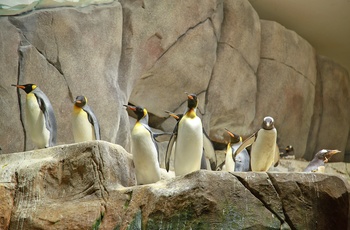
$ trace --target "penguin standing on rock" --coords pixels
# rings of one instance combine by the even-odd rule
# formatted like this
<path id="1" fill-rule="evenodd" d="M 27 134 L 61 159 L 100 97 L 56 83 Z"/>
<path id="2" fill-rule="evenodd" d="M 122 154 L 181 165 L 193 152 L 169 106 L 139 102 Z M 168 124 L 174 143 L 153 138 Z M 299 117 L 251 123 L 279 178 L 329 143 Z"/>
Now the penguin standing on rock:
<path id="1" fill-rule="evenodd" d="M 41 91 L 37 85 L 33 84 L 26 84 L 24 85 L 11 85 L 21 89 L 22 89 L 27 93 L 26 98 L 26 121 L 27 131 L 32 141 L 37 148 L 44 148 L 51 147 L 56 145 L 57 131 L 57 127 L 56 120 L 52 106 L 47 96 Z"/>
<path id="2" fill-rule="evenodd" d="M 183 116 L 178 123 L 175 128 L 168 144 L 166 154 L 166 168 L 169 172 L 169 167 L 171 151 L 174 144 L 175 146 L 174 167 L 176 176 L 184 175 L 201 169 L 201 162 L 203 151 L 203 129 L 201 119 L 196 115 L 196 111 L 198 104 L 198 100 L 196 94 L 188 94 L 188 107 L 186 111 Z"/>
<path id="3" fill-rule="evenodd" d="M 262 128 L 245 140 L 242 144 L 236 151 L 234 155 L 234 159 L 242 150 L 251 145 L 251 155 L 250 153 L 251 161 L 251 170 L 257 172 L 265 172 L 274 164 L 275 158 L 277 135 L 277 131 L 274 125 L 274 119 L 268 116 L 263 119 Z"/>
<path id="4" fill-rule="evenodd" d="M 215 170 L 216 170 L 217 163 L 217 159 L 215 151 L 212 143 L 209 137 L 203 127 L 203 147 L 204 151 L 202 155 L 201 161 L 201 165 L 200 169 Z M 175 127 L 175 129 L 178 124 L 178 123 L 183 116 L 183 114 L 176 114 L 169 111 L 164 111 L 167 113 L 177 121 L 177 123 Z M 171 145 L 173 146 L 170 154 L 174 154 L 175 146 L 175 144 Z"/>
<path id="5" fill-rule="evenodd" d="M 100 140 L 100 129 L 97 118 L 96 117 L 92 109 L 87 104 L 87 98 L 84 96 L 77 96 L 74 102 L 72 118 L 72 124 L 74 140 L 75 142 L 79 142 L 95 140 Z"/>
<path id="6" fill-rule="evenodd" d="M 225 161 L 225 165 L 223 167 L 223 171 L 234 172 L 232 171 L 245 172 L 249 171 L 250 165 L 250 157 L 248 151 L 244 149 L 238 154 L 237 154 L 235 159 L 234 160 L 233 155 L 238 148 L 242 143 L 242 137 L 239 135 L 233 133 L 226 129 L 225 128 L 226 131 L 229 135 L 230 139 L 227 146 L 227 149 Z"/>
<path id="7" fill-rule="evenodd" d="M 330 158 L 335 154 L 341 152 L 338 150 L 331 150 L 323 149 L 318 152 L 315 155 L 313 159 L 304 170 L 303 172 L 319 172 L 324 173 L 325 167 L 325 163 L 327 163 Z"/>
<path id="8" fill-rule="evenodd" d="M 123 105 L 133 111 L 137 116 L 137 120 L 131 133 L 131 151 L 133 156 L 133 160 L 135 167 L 136 179 L 138 185 L 154 183 L 160 180 L 161 176 L 158 158 L 158 148 L 155 142 L 153 133 L 148 125 L 148 114 L 147 110 L 139 106 Z"/>

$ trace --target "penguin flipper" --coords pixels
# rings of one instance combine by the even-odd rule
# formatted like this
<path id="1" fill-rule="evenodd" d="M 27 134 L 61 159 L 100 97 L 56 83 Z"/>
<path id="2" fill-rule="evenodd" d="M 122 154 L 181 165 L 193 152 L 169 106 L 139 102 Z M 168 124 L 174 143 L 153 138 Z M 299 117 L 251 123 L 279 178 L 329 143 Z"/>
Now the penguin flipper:
<path id="1" fill-rule="evenodd" d="M 203 145 L 204 149 L 205 157 L 209 159 L 211 170 L 216 170 L 217 164 L 217 157 L 215 152 L 214 147 L 209 137 L 203 128 Z"/>
<path id="2" fill-rule="evenodd" d="M 168 144 L 167 146 L 165 158 L 165 163 L 166 169 L 169 173 L 170 164 L 170 160 L 173 146 L 176 141 L 177 137 L 177 132 L 172 134 Z"/>
<path id="3" fill-rule="evenodd" d="M 244 149 L 251 145 L 255 142 L 257 136 L 257 132 L 255 133 L 246 139 L 236 150 L 233 156 L 233 159 L 235 159 L 238 154 Z"/>
<path id="4" fill-rule="evenodd" d="M 208 168 L 207 167 L 206 158 L 204 152 L 204 148 L 202 152 L 201 162 L 200 169 L 202 169 L 207 170 Z"/>
<path id="5" fill-rule="evenodd" d="M 153 138 L 158 142 L 162 142 L 169 141 L 171 137 L 172 133 L 168 132 L 164 132 L 162 133 L 153 133 Z"/>
<path id="6" fill-rule="evenodd" d="M 86 104 L 83 108 L 83 110 L 87 113 L 89 122 L 93 125 L 94 129 L 95 135 L 96 140 L 101 140 L 100 129 L 98 121 L 92 109 L 87 105 Z"/>
<path id="7" fill-rule="evenodd" d="M 47 129 L 50 133 L 49 146 L 46 147 L 51 147 L 55 145 L 56 145 L 57 133 L 57 125 L 56 120 L 52 106 L 48 98 L 42 91 L 37 88 L 36 88 L 35 92 L 33 92 L 36 98 L 41 111 L 43 112 L 45 119 L 45 125 Z"/>

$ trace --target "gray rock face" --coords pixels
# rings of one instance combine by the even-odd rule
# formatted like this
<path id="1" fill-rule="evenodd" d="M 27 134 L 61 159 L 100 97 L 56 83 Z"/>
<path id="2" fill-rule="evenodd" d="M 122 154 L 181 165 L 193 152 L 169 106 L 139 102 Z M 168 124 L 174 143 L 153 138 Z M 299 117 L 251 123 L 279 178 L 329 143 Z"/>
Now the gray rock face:
<path id="1" fill-rule="evenodd" d="M 100 123 L 102 140 L 120 144 L 128 150 L 130 129 L 127 114 L 122 105 L 128 102 L 145 107 L 150 115 L 150 126 L 168 132 L 173 130 L 174 122 L 163 110 L 183 113 L 186 107 L 185 91 L 199 94 L 199 106 L 198 115 L 202 118 L 203 126 L 213 141 L 224 143 L 224 127 L 246 137 L 258 129 L 264 116 L 273 116 L 278 130 L 278 146 L 294 145 L 296 157 L 310 158 L 321 148 L 337 148 L 343 153 L 333 157 L 332 161 L 342 161 L 349 150 L 349 111 L 346 100 L 349 96 L 350 81 L 348 72 L 330 60 L 318 56 L 312 45 L 295 33 L 274 22 L 261 20 L 247 0 L 229 1 L 189 1 L 179 4 L 169 1 L 122 1 L 108 4 L 78 8 L 41 9 L 18 16 L 0 17 L 1 50 L 0 55 L 0 69 L 3 76 L 0 80 L 0 108 L 5 108 L 0 115 L 0 144 L 3 153 L 8 153 L 34 149 L 27 135 L 24 115 L 24 92 L 18 94 L 11 84 L 35 83 L 47 94 L 55 110 L 58 126 L 58 144 L 72 143 L 71 119 L 72 101 L 78 94 L 86 96 Z M 330 135 L 325 134 L 331 125 Z M 335 123 L 333 117 L 339 117 Z"/>
<path id="2" fill-rule="evenodd" d="M 0 229 L 89 229 L 93 228 L 106 229 L 123 229 L 135 227 L 149 229 L 169 228 L 174 229 L 192 228 L 239 229 L 259 228 L 278 229 L 347 229 L 349 209 L 348 183 L 339 177 L 333 175 L 306 173 L 239 173 L 217 172 L 202 170 L 183 176 L 143 186 L 136 186 L 131 155 L 120 146 L 102 141 L 93 141 L 59 146 L 46 149 L 10 154 L 0 155 L 0 212 Z M 332 216 L 328 213 L 332 209 Z"/>
<path id="3" fill-rule="evenodd" d="M 85 95 L 88 99 L 89 103 L 94 110 L 100 122 L 102 139 L 128 146 L 128 135 L 116 135 L 120 132 L 127 134 L 129 129 L 124 125 L 128 120 L 127 114 L 121 105 L 127 102 L 125 91 L 119 88 L 119 81 L 123 81 L 118 75 L 119 64 L 121 52 L 122 30 L 122 12 L 120 4 L 116 2 L 107 6 L 91 7 L 76 9 L 71 8 L 37 11 L 21 16 L 7 17 L 1 18 L 4 29 L 0 32 L 4 38 L 10 37 L 2 47 L 6 48 L 6 52 L 1 52 L 2 61 L 0 65 L 4 75 L 1 85 L 4 89 L 2 92 L 4 100 L 0 103 L 2 108 L 7 108 L 4 119 L 8 120 L 3 127 L 13 127 L 14 130 L 0 129 L 2 138 L 7 133 L 9 138 L 18 137 L 15 141 L 0 140 L 6 153 L 33 149 L 29 139 L 23 144 L 23 130 L 19 116 L 19 106 L 17 101 L 16 90 L 9 85 L 16 83 L 22 84 L 35 83 L 41 88 L 51 101 L 55 112 L 58 125 L 58 144 L 74 142 L 71 127 L 71 115 L 73 108 L 73 99 L 78 95 Z M 24 112 L 25 100 L 25 94 L 22 90 L 20 107 Z"/>

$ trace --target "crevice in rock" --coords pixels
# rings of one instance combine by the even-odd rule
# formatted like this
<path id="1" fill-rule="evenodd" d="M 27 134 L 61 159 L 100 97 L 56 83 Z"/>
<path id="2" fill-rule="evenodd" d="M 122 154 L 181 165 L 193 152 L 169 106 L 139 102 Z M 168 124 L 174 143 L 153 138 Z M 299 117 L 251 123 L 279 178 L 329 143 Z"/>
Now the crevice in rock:
<path id="1" fill-rule="evenodd" d="M 294 67 L 283 62 L 277 61 L 276 59 L 272 58 L 264 57 L 260 57 L 260 59 L 265 60 L 275 61 L 275 62 L 285 65 L 285 66 L 290 68 L 305 78 L 309 83 L 315 87 L 315 83 L 314 83 L 306 76 L 301 72 L 299 71 L 295 68 Z"/>
<path id="2" fill-rule="evenodd" d="M 195 25 L 190 27 L 174 41 L 163 53 L 159 56 L 150 69 L 152 69 L 157 62 L 173 47 L 175 46 L 178 41 L 182 38 L 190 31 L 203 24 L 208 20 L 210 20 L 210 17 L 208 17 L 203 20 L 199 22 Z"/>
<path id="3" fill-rule="evenodd" d="M 26 130 L 24 123 L 24 114 L 23 110 L 24 110 L 21 103 L 21 97 L 20 90 L 21 89 L 17 88 L 17 98 L 20 114 L 20 120 L 23 132 L 24 139 L 23 140 L 24 142 L 23 147 L 23 151 L 26 151 L 27 146 L 26 145 L 27 141 L 27 137 Z M 15 84 L 19 85 L 21 81 L 22 77 L 22 73 L 21 68 L 23 60 L 23 54 L 20 48 L 21 48 L 21 45 L 19 43 L 18 52 L 18 62 L 17 79 L 17 83 Z"/>
<path id="4" fill-rule="evenodd" d="M 289 226 L 292 230 L 295 230 L 296 228 L 293 223 L 289 217 L 289 215 L 287 213 L 283 204 L 283 202 L 281 198 L 281 190 L 280 190 L 277 182 L 274 178 L 274 177 L 269 174 L 271 173 L 266 172 L 266 173 L 268 176 L 273 186 L 279 195 L 281 200 L 282 208 L 285 218 L 285 220 Z"/>
<path id="5" fill-rule="evenodd" d="M 252 67 L 248 61 L 242 54 L 239 50 L 230 44 L 226 42 L 219 41 L 218 44 L 221 44 L 226 45 L 233 49 L 234 50 L 238 53 L 239 53 L 239 54 L 247 64 L 251 70 L 252 70 L 255 75 L 256 73 L 256 72 L 253 67 Z"/>
<path id="6" fill-rule="evenodd" d="M 54 35 L 57 52 L 57 58 L 56 62 L 54 62 L 48 59 L 41 50 L 39 50 L 36 46 L 32 44 L 28 38 L 26 36 L 18 25 L 16 25 L 18 20 L 14 18 L 10 17 L 9 20 L 10 23 L 17 28 L 17 29 L 21 35 L 21 36 L 25 41 L 28 45 L 30 45 L 35 48 L 36 51 L 53 67 L 60 73 L 65 81 L 66 84 L 68 89 L 68 93 L 72 103 L 74 102 L 73 95 L 70 88 L 65 75 L 64 75 L 59 58 L 59 50 L 57 44 L 57 39 L 54 32 Z M 51 25 L 53 25 L 53 17 L 51 17 Z M 23 43 L 23 40 L 20 42 Z"/>
<path id="7" fill-rule="evenodd" d="M 211 18 L 209 18 L 209 20 L 211 24 L 213 31 L 214 34 L 216 38 L 216 43 L 217 43 L 216 47 L 215 58 L 215 63 L 213 63 L 213 67 L 212 67 L 210 76 L 207 87 L 205 87 L 207 88 L 203 91 L 206 92 L 205 96 L 204 109 L 204 113 L 202 113 L 203 116 L 206 112 L 206 107 L 208 103 L 209 99 L 208 92 L 209 92 L 209 88 L 211 84 L 213 77 L 214 70 L 216 65 L 218 54 L 219 41 L 218 43 L 219 38 L 215 32 L 215 28 Z"/>
<path id="8" fill-rule="evenodd" d="M 103 161 L 101 156 L 100 153 L 101 153 L 99 144 L 98 146 L 97 144 L 97 150 L 93 151 L 92 152 L 92 160 L 95 170 L 96 176 L 98 179 L 98 184 L 100 188 L 102 198 L 106 204 L 109 194 L 108 190 L 106 187 L 104 183 L 104 179 L 105 180 L 102 168 L 103 168 L 103 163 L 100 162 Z M 107 197 L 105 197 L 105 192 L 107 195 Z"/>
<path id="9" fill-rule="evenodd" d="M 54 30 L 53 33 L 56 47 L 56 51 L 57 57 L 56 63 L 52 64 L 60 73 L 62 76 L 66 84 L 68 90 L 69 98 L 70 98 L 72 103 L 74 102 L 74 100 L 72 90 L 71 90 L 66 77 L 64 73 L 63 72 L 60 61 L 60 58 L 58 44 L 56 34 Z M 54 18 L 52 15 L 51 20 L 51 26 L 53 29 Z M 50 63 L 48 59 L 45 57 L 46 60 Z"/>
<path id="10" fill-rule="evenodd" d="M 260 201 L 264 206 L 267 209 L 275 216 L 278 218 L 281 224 L 282 225 L 285 221 L 282 217 L 271 208 L 261 196 L 258 191 L 248 185 L 250 184 L 242 178 L 233 174 L 232 175 L 236 177 L 246 189 L 250 191 L 250 193 Z"/>

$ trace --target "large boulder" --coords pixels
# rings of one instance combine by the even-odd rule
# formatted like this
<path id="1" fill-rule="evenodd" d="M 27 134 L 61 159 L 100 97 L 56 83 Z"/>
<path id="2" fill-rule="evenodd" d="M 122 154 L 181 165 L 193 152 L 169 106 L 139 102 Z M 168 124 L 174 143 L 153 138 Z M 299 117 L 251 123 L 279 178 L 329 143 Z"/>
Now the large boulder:
<path id="1" fill-rule="evenodd" d="M 1 229 L 7 229 L 9 225 L 11 229 L 34 229 L 38 228 L 45 229 L 72 229 L 76 227 L 80 229 L 86 229 L 100 219 L 101 213 L 105 212 L 105 208 L 111 187 L 115 188 L 135 185 L 135 178 L 131 155 L 120 146 L 101 141 L 95 141 L 54 147 L 46 149 L 0 155 L 0 176 L 1 206 Z"/>
<path id="2" fill-rule="evenodd" d="M 331 161 L 343 161 L 345 153 L 348 149 L 346 151 L 346 146 L 349 141 L 350 125 L 350 109 L 349 105 L 350 91 L 350 80 L 347 70 L 338 64 L 326 57 L 317 55 L 317 63 L 318 75 L 314 107 L 315 112 L 313 116 L 312 125 L 310 128 L 309 140 L 309 150 L 305 155 L 306 159 L 311 160 L 314 153 L 322 149 L 337 149 L 342 151 L 331 158 Z"/>
<path id="3" fill-rule="evenodd" d="M 221 0 L 213 1 L 202 1 L 200 5 L 195 1 L 187 1 L 181 4 L 176 4 L 171 1 L 152 1 L 142 2 L 121 0 L 124 16 L 123 51 L 126 55 L 122 57 L 121 63 L 120 74 L 128 76 L 134 84 L 132 88 L 127 88 L 130 95 L 130 102 L 143 106 L 159 117 L 166 117 L 164 110 L 175 111 L 186 99 L 184 92 L 199 93 L 207 89 L 216 59 L 217 42 L 220 36 L 220 27 L 222 19 L 223 4 Z"/>
<path id="4" fill-rule="evenodd" d="M 1 82 L 2 95 L 1 107 L 6 108 L 1 118 L 5 128 L 1 128 L 1 144 L 5 153 L 34 149 L 29 137 L 26 137 L 26 130 L 24 109 L 25 103 L 25 92 L 20 90 L 16 96 L 16 89 L 10 84 L 18 84 L 34 83 L 38 85 L 49 98 L 54 108 L 58 126 L 58 144 L 74 142 L 71 127 L 71 116 L 73 101 L 77 95 L 85 95 L 88 99 L 88 103 L 94 110 L 101 126 L 101 135 L 103 140 L 121 144 L 127 147 L 129 140 L 127 135 L 119 135 L 118 133 L 128 134 L 128 129 L 125 125 L 129 119 L 122 105 L 128 102 L 124 89 L 120 88 L 118 82 L 123 80 L 118 76 L 119 62 L 121 54 L 122 32 L 122 9 L 120 3 L 115 2 L 109 5 L 93 6 L 82 8 L 69 8 L 38 11 L 19 16 L 2 17 L 0 25 L 2 28 L 0 32 L 6 42 L 1 44 L 4 50 L 0 55 L 1 59 L 0 66 L 3 75 Z M 12 137 L 12 141 L 7 140 Z"/>
<path id="5" fill-rule="evenodd" d="M 256 104 L 257 104 L 255 120 L 252 128 L 257 129 L 261 127 L 263 117 L 267 116 L 271 116 L 275 119 L 275 123 L 278 133 L 278 144 L 282 147 L 289 145 L 293 146 L 296 157 L 302 157 L 306 149 L 311 120 L 313 113 L 313 106 L 315 94 L 316 74 L 316 65 L 315 52 L 312 46 L 305 40 L 293 31 L 287 29 L 276 22 L 261 20 L 262 41 L 261 48 L 261 59 L 257 74 L 257 95 Z"/>
<path id="6" fill-rule="evenodd" d="M 248 1 L 238 0 L 240 1 L 224 1 L 224 18 L 221 27 L 221 36 L 218 42 L 217 57 L 215 64 L 207 91 L 204 121 L 209 132 L 211 139 L 220 142 L 224 142 L 223 133 L 225 127 L 236 133 L 243 135 L 248 135 L 250 134 L 247 128 L 254 120 L 256 104 L 256 95 L 257 83 L 255 74 L 259 65 L 260 55 L 261 34 L 259 17 Z"/>
<path id="7" fill-rule="evenodd" d="M 127 229 L 153 229 L 186 228 L 245 229 L 255 228 L 282 229 L 347 229 L 349 209 L 348 183 L 337 176 L 324 174 L 302 173 L 233 173 L 202 170 L 186 175 L 148 185 L 135 186 L 134 172 L 131 155 L 124 150 L 121 146 L 102 141 L 93 141 L 19 153 L 0 155 L 0 221 L 0 229 Z"/>

